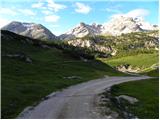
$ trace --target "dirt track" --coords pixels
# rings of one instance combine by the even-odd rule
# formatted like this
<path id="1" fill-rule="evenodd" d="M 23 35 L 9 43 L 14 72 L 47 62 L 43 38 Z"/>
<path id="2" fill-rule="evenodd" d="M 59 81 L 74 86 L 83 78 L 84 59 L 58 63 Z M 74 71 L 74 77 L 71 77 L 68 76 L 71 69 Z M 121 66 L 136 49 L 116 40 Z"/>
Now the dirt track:
<path id="1" fill-rule="evenodd" d="M 108 88 L 115 84 L 117 84 L 129 81 L 147 79 L 151 77 L 145 76 L 141 76 L 139 77 L 107 77 L 99 79 L 94 80 L 80 84 L 73 86 L 70 87 L 60 92 L 56 92 L 49 95 L 47 99 L 41 102 L 36 106 L 32 108 L 28 109 L 25 109 L 18 117 L 18 118 L 25 119 L 36 119 L 34 118 L 41 119 L 49 119 L 64 118 L 73 119 L 71 118 L 77 119 L 81 118 L 81 119 L 85 118 L 87 119 L 98 118 L 96 119 L 104 118 L 104 117 L 96 112 L 94 104 L 96 97 L 98 94 L 103 92 L 105 88 Z"/>

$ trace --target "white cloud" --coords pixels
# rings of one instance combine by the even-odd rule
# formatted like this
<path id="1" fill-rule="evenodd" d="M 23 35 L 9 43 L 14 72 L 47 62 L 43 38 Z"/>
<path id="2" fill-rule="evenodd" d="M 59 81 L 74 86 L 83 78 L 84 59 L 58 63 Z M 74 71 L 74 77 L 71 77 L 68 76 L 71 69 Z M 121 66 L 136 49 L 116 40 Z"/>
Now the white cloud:
<path id="1" fill-rule="evenodd" d="M 46 22 L 53 22 L 53 23 L 57 22 L 60 18 L 60 16 L 54 15 L 47 15 L 49 16 L 45 16 L 45 18 L 44 18 Z"/>
<path id="2" fill-rule="evenodd" d="M 115 14 L 110 17 L 124 16 L 136 18 L 139 17 L 143 18 L 148 15 L 149 15 L 149 11 L 145 9 L 134 9 L 134 10 L 127 12 L 129 13 Z"/>
<path id="3" fill-rule="evenodd" d="M 32 16 L 36 15 L 32 10 L 28 9 L 23 9 L 9 8 L 0 8 L 0 14 L 5 15 L 14 15 L 12 16 L 17 15 L 19 15 L 21 13 L 27 15 L 31 15 Z"/>
<path id="4" fill-rule="evenodd" d="M 77 8 L 75 10 L 76 12 L 84 14 L 88 14 L 91 10 L 91 7 L 82 3 L 78 2 L 75 4 Z"/>
<path id="5" fill-rule="evenodd" d="M 8 20 L 3 18 L 0 18 L 0 28 L 1 28 L 10 23 L 11 21 Z"/>
<path id="6" fill-rule="evenodd" d="M 45 3 L 40 2 L 38 3 L 32 4 L 32 8 L 42 8 L 44 4 Z"/>
<path id="7" fill-rule="evenodd" d="M 49 9 L 55 11 L 53 12 L 57 12 L 62 9 L 65 9 L 67 7 L 65 5 L 56 3 L 52 0 L 47 0 L 48 5 L 47 5 Z"/>
<path id="8" fill-rule="evenodd" d="M 14 10 L 7 8 L 0 8 L 0 14 L 15 15 L 17 14 Z"/>
<path id="9" fill-rule="evenodd" d="M 126 15 L 130 17 L 144 17 L 148 15 L 149 15 L 149 11 L 145 9 L 137 9 L 133 10 L 127 13 Z"/>
<path id="10" fill-rule="evenodd" d="M 108 6 L 107 7 L 104 11 L 115 13 L 121 13 L 122 6 L 119 4 L 117 4 L 115 5 L 112 4 Z"/>
<path id="11" fill-rule="evenodd" d="M 37 14 L 32 11 L 33 10 L 27 9 L 19 9 L 17 10 L 23 14 L 27 15 L 34 16 Z"/>
<path id="12" fill-rule="evenodd" d="M 106 8 L 107 13 L 108 12 L 118 13 L 122 12 L 121 11 L 117 9 L 110 8 Z"/>
<path id="13" fill-rule="evenodd" d="M 46 15 L 52 14 L 52 12 L 48 10 L 43 10 L 42 13 Z"/>

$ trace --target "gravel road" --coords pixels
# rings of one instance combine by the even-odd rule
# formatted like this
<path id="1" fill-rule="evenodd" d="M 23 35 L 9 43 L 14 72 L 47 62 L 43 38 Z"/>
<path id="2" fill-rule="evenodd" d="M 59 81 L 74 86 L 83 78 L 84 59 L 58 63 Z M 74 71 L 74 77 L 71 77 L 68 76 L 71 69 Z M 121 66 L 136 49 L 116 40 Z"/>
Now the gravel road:
<path id="1" fill-rule="evenodd" d="M 125 77 L 127 76 L 123 77 L 106 77 L 79 84 L 68 88 L 63 90 L 64 91 L 55 92 L 46 97 L 47 99 L 44 100 L 34 107 L 28 107 L 17 117 L 20 119 L 54 119 L 58 118 L 61 119 L 65 118 L 72 119 L 84 119 L 82 118 L 91 119 L 95 118 L 97 119 L 104 118 L 102 115 L 98 114 L 95 110 L 95 104 L 96 98 L 98 94 L 103 92 L 104 90 L 105 89 L 110 87 L 113 85 L 129 81 L 139 80 L 151 78 L 147 76 Z"/>

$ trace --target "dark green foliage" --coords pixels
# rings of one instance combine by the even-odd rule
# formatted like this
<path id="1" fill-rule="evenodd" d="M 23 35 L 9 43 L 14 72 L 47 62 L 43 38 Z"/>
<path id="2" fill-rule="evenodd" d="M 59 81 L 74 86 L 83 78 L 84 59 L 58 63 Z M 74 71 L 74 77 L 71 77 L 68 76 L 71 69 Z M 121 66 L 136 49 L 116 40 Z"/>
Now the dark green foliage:
<path id="1" fill-rule="evenodd" d="M 81 39 L 83 40 L 87 40 L 85 39 L 91 40 L 96 44 L 104 46 L 109 46 L 117 50 L 117 55 L 115 57 L 130 55 L 134 55 L 142 53 L 149 53 L 158 52 L 154 49 L 157 48 L 158 48 L 158 37 L 155 36 L 158 36 L 158 31 L 150 31 L 148 32 L 136 32 L 125 34 L 123 34 L 119 36 L 97 36 L 91 37 L 87 36 Z M 147 45 L 147 43 L 151 43 L 150 42 L 154 44 L 155 45 Z"/>
<path id="2" fill-rule="evenodd" d="M 107 57 L 110 55 L 108 54 L 103 52 L 97 51 L 93 49 L 80 47 L 76 46 L 77 47 L 67 44 L 67 42 L 59 41 L 48 41 L 44 43 L 50 46 L 53 46 L 64 51 L 64 52 L 69 54 L 74 57 L 78 58 L 82 57 L 88 59 L 95 59 L 97 57 Z"/>
<path id="3" fill-rule="evenodd" d="M 155 77 L 159 77 L 159 68 L 157 68 L 157 69 L 149 71 L 149 72 L 142 73 L 142 74 L 146 74 L 146 75 Z"/>

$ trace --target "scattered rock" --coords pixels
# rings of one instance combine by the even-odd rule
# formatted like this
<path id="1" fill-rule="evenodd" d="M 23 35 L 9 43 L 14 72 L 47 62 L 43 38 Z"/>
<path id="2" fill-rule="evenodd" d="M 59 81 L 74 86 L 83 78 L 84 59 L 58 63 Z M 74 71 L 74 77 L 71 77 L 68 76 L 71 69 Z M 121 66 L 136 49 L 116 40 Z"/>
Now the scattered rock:
<path id="1" fill-rule="evenodd" d="M 118 118 L 119 114 L 117 112 L 113 111 L 112 111 L 110 115 L 112 118 Z"/>
<path id="2" fill-rule="evenodd" d="M 80 57 L 81 60 L 85 62 L 89 62 L 87 61 L 89 60 L 82 57 Z"/>
<path id="3" fill-rule="evenodd" d="M 32 63 L 33 62 L 31 58 L 27 56 L 23 53 L 19 53 L 15 54 L 7 54 L 3 55 L 3 56 L 11 58 L 19 59 L 28 63 Z"/>
<path id="4" fill-rule="evenodd" d="M 138 73 L 141 69 L 137 67 L 134 67 L 134 69 L 131 65 L 127 64 L 123 64 L 123 65 L 116 66 L 116 68 L 118 71 L 127 72 L 131 72 Z"/>
<path id="5" fill-rule="evenodd" d="M 70 76 L 66 77 L 62 77 L 65 79 L 81 79 L 81 77 L 77 76 Z"/>
<path id="6" fill-rule="evenodd" d="M 119 119 L 124 118 L 126 119 L 139 118 L 133 114 L 129 112 L 129 108 L 126 104 L 127 101 L 129 105 L 130 104 L 132 105 L 137 102 L 138 102 L 138 99 L 135 98 L 130 96 L 124 95 L 117 96 L 113 96 L 111 93 L 111 89 L 109 88 L 104 90 L 106 91 L 105 92 L 99 95 L 99 100 L 97 102 L 99 107 L 98 108 L 100 112 L 103 116 L 105 116 L 106 119 Z"/>
<path id="7" fill-rule="evenodd" d="M 25 61 L 28 63 L 32 63 L 32 62 L 31 58 L 27 57 L 26 57 Z"/>
<path id="8" fill-rule="evenodd" d="M 130 104 L 134 104 L 134 103 L 138 102 L 138 99 L 130 96 L 125 95 L 121 95 L 116 98 L 121 99 L 127 100 Z"/>
<path id="9" fill-rule="evenodd" d="M 40 46 L 43 48 L 48 48 L 46 49 L 52 48 L 47 45 L 43 44 Z"/>

